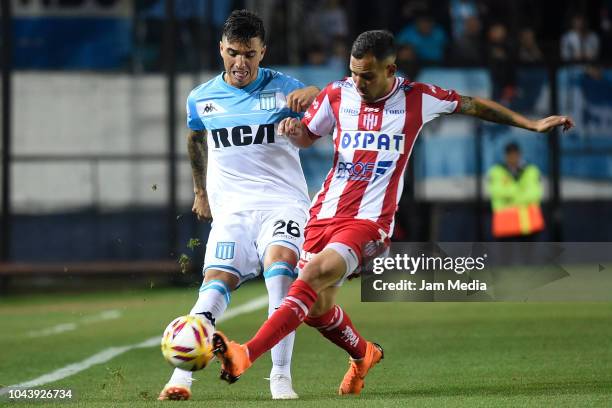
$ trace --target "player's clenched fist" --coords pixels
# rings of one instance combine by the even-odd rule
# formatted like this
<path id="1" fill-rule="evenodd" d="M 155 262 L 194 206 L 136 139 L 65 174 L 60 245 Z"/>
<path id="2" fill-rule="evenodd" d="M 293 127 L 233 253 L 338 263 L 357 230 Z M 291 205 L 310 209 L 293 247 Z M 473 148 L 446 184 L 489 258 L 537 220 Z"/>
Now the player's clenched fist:
<path id="1" fill-rule="evenodd" d="M 314 100 L 320 91 L 318 87 L 312 86 L 301 88 L 293 91 L 287 95 L 287 105 L 292 111 L 297 112 L 303 112 L 307 110 L 307 109 Z"/>
<path id="2" fill-rule="evenodd" d="M 299 119 L 293 118 L 284 118 L 279 124 L 278 129 L 278 133 L 286 136 L 291 138 L 297 136 L 301 129 L 301 123 Z"/>
<path id="3" fill-rule="evenodd" d="M 195 196 L 194 203 L 192 208 L 192 212 L 196 214 L 198 220 L 203 221 L 212 221 L 212 216 L 208 200 L 206 193 L 196 193 Z"/>

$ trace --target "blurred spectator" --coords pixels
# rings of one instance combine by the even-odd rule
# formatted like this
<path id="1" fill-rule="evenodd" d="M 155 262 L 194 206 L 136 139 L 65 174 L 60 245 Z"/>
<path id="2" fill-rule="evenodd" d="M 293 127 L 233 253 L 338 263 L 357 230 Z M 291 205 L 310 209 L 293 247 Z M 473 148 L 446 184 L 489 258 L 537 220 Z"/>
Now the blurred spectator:
<path id="1" fill-rule="evenodd" d="M 415 81 L 417 76 L 420 69 L 418 59 L 415 52 L 413 47 L 410 45 L 402 45 L 398 47 L 396 63 L 400 74 L 411 81 Z"/>
<path id="2" fill-rule="evenodd" d="M 333 43 L 332 49 L 332 53 L 327 62 L 327 64 L 330 68 L 337 69 L 341 69 L 348 70 L 347 62 L 349 59 L 349 50 L 346 44 L 346 40 L 341 37 L 336 37 Z"/>
<path id="3" fill-rule="evenodd" d="M 407 22 L 411 23 L 416 21 L 417 17 L 424 14 L 428 13 L 429 9 L 429 0 L 408 0 L 404 1 L 401 10 L 401 17 Z"/>
<path id="4" fill-rule="evenodd" d="M 478 17 L 474 16 L 466 18 L 463 32 L 461 35 L 452 46 L 452 59 L 455 63 L 464 64 L 482 64 L 484 61 L 484 48 L 481 31 L 482 27 L 481 23 Z"/>
<path id="5" fill-rule="evenodd" d="M 565 61 L 593 61 L 599 59 L 600 42 L 597 34 L 589 30 L 586 19 L 583 15 L 576 15 L 571 20 L 571 28 L 561 37 L 561 58 Z"/>
<path id="6" fill-rule="evenodd" d="M 519 43 L 518 58 L 520 62 L 528 63 L 543 62 L 543 55 L 537 43 L 534 31 L 530 28 L 525 28 L 520 31 L 519 37 Z"/>
<path id="7" fill-rule="evenodd" d="M 321 66 L 325 65 L 327 61 L 327 57 L 325 53 L 325 50 L 323 46 L 319 44 L 314 44 L 309 47 L 307 54 L 307 65 L 312 66 Z"/>
<path id="8" fill-rule="evenodd" d="M 191 69 L 196 69 L 203 65 L 209 64 L 208 69 L 220 63 L 207 59 L 205 53 L 196 53 L 192 52 L 194 48 L 212 46 L 205 42 L 201 42 L 210 26 L 215 33 L 219 31 L 231 9 L 231 3 L 221 0 L 213 0 L 209 6 L 204 2 L 196 2 L 189 0 L 174 0 L 174 15 L 177 21 L 176 28 L 175 60 L 176 68 L 180 71 Z M 135 2 L 136 18 L 137 24 L 135 32 L 135 41 L 138 45 L 138 60 L 136 64 L 146 71 L 152 71 L 162 70 L 164 63 L 164 58 L 161 54 L 166 14 L 164 0 L 143 0 Z M 217 49 L 219 37 L 212 41 L 213 48 Z"/>
<path id="9" fill-rule="evenodd" d="M 601 40 L 602 45 L 601 54 L 602 59 L 609 61 L 612 57 L 612 0 L 604 0 L 600 9 L 599 16 L 599 28 L 602 37 Z"/>
<path id="10" fill-rule="evenodd" d="M 425 15 L 419 17 L 414 24 L 410 24 L 400 31 L 396 38 L 397 45 L 410 45 L 414 48 L 419 59 L 428 62 L 442 62 L 447 42 L 447 38 L 445 32 L 440 26 L 436 24 L 430 16 Z"/>
<path id="11" fill-rule="evenodd" d="M 504 163 L 495 164 L 488 172 L 488 188 L 490 193 L 493 214 L 492 225 L 492 233 L 495 239 L 501 241 L 533 241 L 544 228 L 544 222 L 540 205 L 543 191 L 539 170 L 534 164 L 524 164 L 518 143 L 511 142 L 505 148 L 505 158 Z"/>
<path id="12" fill-rule="evenodd" d="M 487 53 L 493 90 L 492 99 L 498 100 L 505 105 L 509 105 L 516 93 L 516 73 L 512 45 L 508 37 L 506 28 L 503 24 L 495 23 L 489 28 L 488 35 Z"/>
<path id="13" fill-rule="evenodd" d="M 348 37 L 348 20 L 346 12 L 340 0 L 321 0 L 307 19 L 307 30 L 305 38 L 321 44 L 328 44 L 335 38 L 339 37 L 344 38 Z"/>
<path id="14" fill-rule="evenodd" d="M 455 41 L 457 41 L 463 37 L 466 27 L 467 20 L 475 18 L 478 19 L 479 15 L 478 7 L 475 0 L 450 0 L 449 14 L 450 14 L 452 30 L 452 35 Z"/>

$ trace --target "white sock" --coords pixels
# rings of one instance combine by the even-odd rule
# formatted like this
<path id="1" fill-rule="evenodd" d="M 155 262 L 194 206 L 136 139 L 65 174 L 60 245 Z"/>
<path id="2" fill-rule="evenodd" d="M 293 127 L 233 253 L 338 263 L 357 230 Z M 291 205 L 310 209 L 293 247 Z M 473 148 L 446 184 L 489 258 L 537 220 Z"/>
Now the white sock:
<path id="1" fill-rule="evenodd" d="M 224 282 L 220 280 L 212 280 L 203 283 L 200 289 L 198 299 L 190 312 L 191 315 L 200 314 L 207 318 L 214 326 L 216 323 L 216 319 L 222 315 L 229 305 L 231 298 L 230 290 Z"/>
<path id="2" fill-rule="evenodd" d="M 280 305 L 287 294 L 289 287 L 293 282 L 296 275 L 292 266 L 285 262 L 275 262 L 268 267 L 264 272 L 264 276 L 269 298 L 268 316 L 270 316 Z M 276 374 L 282 374 L 291 377 L 290 371 L 295 332 L 292 332 L 271 349 L 272 364 L 272 369 L 270 375 L 271 377 Z"/>
<path id="3" fill-rule="evenodd" d="M 199 293 L 198 299 L 189 314 L 194 315 L 198 314 L 202 315 L 214 324 L 216 323 L 216 319 L 220 317 L 224 312 L 229 304 L 231 297 L 229 289 L 221 280 L 212 280 L 203 283 Z M 191 372 L 177 368 L 176 367 L 168 383 L 175 385 L 191 386 L 193 380 Z"/>

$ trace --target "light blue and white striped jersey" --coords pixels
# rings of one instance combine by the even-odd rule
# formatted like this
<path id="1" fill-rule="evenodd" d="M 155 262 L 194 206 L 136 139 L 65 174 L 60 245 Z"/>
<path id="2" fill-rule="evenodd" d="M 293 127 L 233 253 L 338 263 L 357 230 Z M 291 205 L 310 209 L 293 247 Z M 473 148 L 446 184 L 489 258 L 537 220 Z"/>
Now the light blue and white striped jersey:
<path id="1" fill-rule="evenodd" d="M 278 122 L 289 116 L 300 117 L 286 106 L 286 96 L 295 89 L 305 87 L 302 83 L 277 71 L 265 68 L 259 68 L 257 79 L 243 88 L 235 88 L 224 81 L 223 73 L 192 90 L 187 99 L 187 124 L 191 130 L 207 130 L 208 161 L 207 176 L 207 191 L 212 214 L 249 210 L 283 208 L 289 205 L 307 207 L 309 203 L 306 184 L 299 158 L 298 149 L 284 137 L 277 134 Z"/>

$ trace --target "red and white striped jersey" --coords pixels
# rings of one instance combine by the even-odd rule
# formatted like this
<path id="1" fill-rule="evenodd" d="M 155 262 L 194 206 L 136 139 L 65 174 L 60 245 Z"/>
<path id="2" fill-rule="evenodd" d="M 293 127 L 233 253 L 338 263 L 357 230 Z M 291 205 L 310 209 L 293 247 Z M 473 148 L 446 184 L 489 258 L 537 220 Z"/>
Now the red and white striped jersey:
<path id="1" fill-rule="evenodd" d="M 393 88 L 386 96 L 372 103 L 366 103 L 357 92 L 351 77 L 329 84 L 316 98 L 302 120 L 314 137 L 330 134 L 333 129 L 334 151 L 333 166 L 327 176 L 319 193 L 314 197 L 310 211 L 310 222 L 332 218 L 349 218 L 366 219 L 376 222 L 389 236 L 393 230 L 393 220 L 402 191 L 405 169 L 416 139 L 423 125 L 442 114 L 452 113 L 458 109 L 460 97 L 455 91 L 443 89 L 434 85 L 412 82 L 396 76 Z"/>

